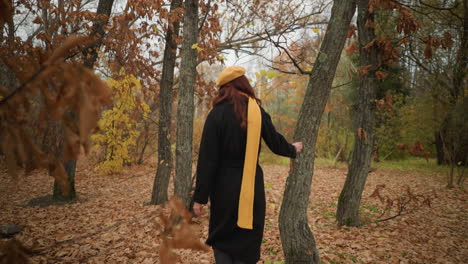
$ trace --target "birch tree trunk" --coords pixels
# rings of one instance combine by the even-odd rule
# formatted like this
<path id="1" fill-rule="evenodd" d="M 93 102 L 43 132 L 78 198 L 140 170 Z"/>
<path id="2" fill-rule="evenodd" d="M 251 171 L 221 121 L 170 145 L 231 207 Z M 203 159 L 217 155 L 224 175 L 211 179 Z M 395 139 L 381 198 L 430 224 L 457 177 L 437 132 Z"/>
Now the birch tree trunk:
<path id="1" fill-rule="evenodd" d="M 184 202 L 188 208 L 190 201 L 190 195 L 192 168 L 192 154 L 193 132 L 194 104 L 194 90 L 196 74 L 197 58 L 198 51 L 193 45 L 197 43 L 198 39 L 198 0 L 186 0 L 185 4 L 182 52 L 181 54 L 180 83 L 178 96 L 177 117 L 177 134 L 176 157 L 176 172 L 174 181 L 175 185 L 175 195 Z"/>
<path id="2" fill-rule="evenodd" d="M 365 45 L 372 41 L 375 37 L 374 29 L 365 26 L 367 20 L 374 21 L 374 14 L 368 11 L 369 0 L 357 0 L 358 10 L 358 16 L 357 21 L 360 57 L 360 66 L 372 65 L 367 74 L 361 77 L 357 93 L 357 97 L 354 107 L 354 112 L 355 116 L 353 117 L 355 133 L 355 140 L 351 162 L 348 171 L 347 178 L 339 198 L 336 216 L 339 225 L 356 226 L 360 225 L 359 213 L 361 197 L 368 174 L 371 162 L 374 132 L 376 89 L 377 81 L 375 77 L 375 72 L 378 65 L 378 58 L 377 47 L 375 44 L 367 50 L 363 49 Z"/>
<path id="3" fill-rule="evenodd" d="M 172 158 L 170 136 L 170 129 L 172 117 L 172 92 L 174 80 L 174 72 L 177 55 L 177 44 L 175 39 L 179 34 L 180 22 L 177 18 L 168 29 L 166 36 L 166 44 L 164 52 L 163 65 L 160 87 L 160 96 L 159 100 L 160 104 L 159 119 L 158 144 L 158 161 L 156 175 L 154 181 L 150 204 L 162 204 L 168 200 L 168 188 L 172 167 Z M 177 9 L 182 7 L 182 0 L 172 0 L 170 10 L 171 14 L 175 14 Z"/>
<path id="4" fill-rule="evenodd" d="M 302 141 L 304 145 L 303 152 L 298 154 L 297 158 L 292 162 L 285 190 L 279 218 L 279 226 L 283 250 L 287 264 L 305 263 L 312 264 L 320 263 L 319 254 L 315 244 L 315 239 L 309 227 L 307 216 L 307 207 L 309 199 L 313 174 L 315 154 L 315 149 L 319 126 L 324 109 L 329 96 L 336 69 L 344 46 L 349 25 L 355 11 L 355 2 L 347 0 L 336 0 L 334 2 L 328 27 L 307 86 L 306 92 L 297 123 L 294 137 L 294 141 Z"/>

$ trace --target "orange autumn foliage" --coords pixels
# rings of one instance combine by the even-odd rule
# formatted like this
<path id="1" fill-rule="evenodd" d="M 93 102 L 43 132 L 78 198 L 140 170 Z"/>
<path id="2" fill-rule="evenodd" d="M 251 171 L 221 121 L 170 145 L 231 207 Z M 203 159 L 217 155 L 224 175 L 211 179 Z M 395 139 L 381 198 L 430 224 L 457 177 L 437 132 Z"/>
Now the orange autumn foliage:
<path id="1" fill-rule="evenodd" d="M 45 61 L 34 71 L 29 73 L 30 77 L 9 94 L 6 89 L 2 89 L 4 98 L 0 101 L 0 132 L 2 139 L 1 152 L 5 155 L 8 172 L 13 176 L 17 176 L 20 169 L 24 168 L 26 174 L 37 168 L 47 168 L 50 175 L 54 177 L 62 187 L 66 194 L 68 190 L 67 176 L 63 166 L 63 162 L 77 158 L 82 146 L 86 153 L 90 148 L 89 136 L 97 127 L 97 122 L 101 106 L 110 103 L 110 90 L 105 83 L 90 70 L 79 63 L 65 61 L 64 57 L 68 57 L 71 52 L 75 52 L 89 42 L 89 37 L 71 35 L 62 45 L 55 49 Z M 28 130 L 34 121 L 33 110 L 42 113 L 49 113 L 49 115 L 38 114 L 40 118 L 50 117 L 64 124 L 66 137 L 64 144 L 62 157 L 47 155 L 37 146 Z M 0 53 L 0 59 L 5 62 L 11 71 L 18 72 L 18 68 L 13 66 L 6 53 Z M 32 99 L 39 95 L 44 99 L 38 104 Z M 46 120 L 38 120 L 43 123 Z"/>
<path id="2" fill-rule="evenodd" d="M 178 198 L 173 198 L 167 203 L 171 209 L 171 213 L 168 218 L 162 211 L 159 216 L 159 217 L 163 225 L 163 232 L 161 238 L 162 242 L 159 249 L 161 263 L 166 264 L 175 264 L 179 260 L 179 256 L 173 252 L 173 249 L 189 249 L 208 252 L 210 250 L 208 246 L 200 240 L 195 230 L 195 226 L 191 223 L 191 213 L 187 211 L 182 202 Z"/>

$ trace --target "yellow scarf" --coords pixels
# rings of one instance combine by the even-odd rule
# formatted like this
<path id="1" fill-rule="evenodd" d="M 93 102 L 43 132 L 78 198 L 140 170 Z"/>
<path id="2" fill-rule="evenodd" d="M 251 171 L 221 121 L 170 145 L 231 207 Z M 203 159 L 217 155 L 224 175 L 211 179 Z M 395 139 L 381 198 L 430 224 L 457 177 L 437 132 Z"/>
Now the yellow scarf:
<path id="1" fill-rule="evenodd" d="M 238 212 L 238 219 L 237 224 L 240 228 L 247 229 L 253 229 L 253 214 L 255 179 L 259 145 L 261 133 L 261 125 L 262 121 L 260 108 L 255 99 L 248 96 L 245 93 L 241 93 L 249 98 L 247 116 L 247 137 L 246 150 L 240 194 Z"/>

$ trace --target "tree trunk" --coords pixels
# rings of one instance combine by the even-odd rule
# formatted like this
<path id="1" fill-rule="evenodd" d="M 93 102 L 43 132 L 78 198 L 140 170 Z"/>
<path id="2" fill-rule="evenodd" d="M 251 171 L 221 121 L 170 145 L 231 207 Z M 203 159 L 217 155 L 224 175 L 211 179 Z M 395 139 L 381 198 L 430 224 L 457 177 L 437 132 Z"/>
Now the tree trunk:
<path id="1" fill-rule="evenodd" d="M 150 136 L 149 125 L 148 123 L 145 123 L 144 127 L 145 133 L 143 140 L 143 145 L 139 154 L 138 161 L 137 159 L 137 164 L 140 165 L 142 164 L 144 160 L 144 156 L 145 152 L 150 140 Z"/>
<path id="2" fill-rule="evenodd" d="M 163 66 L 160 87 L 160 106 L 159 117 L 158 140 L 158 159 L 157 170 L 154 182 L 150 204 L 162 204 L 168 200 L 168 195 L 167 195 L 172 166 L 172 158 L 170 138 L 170 128 L 172 117 L 172 91 L 174 80 L 174 71 L 177 54 L 177 44 L 175 40 L 179 33 L 180 21 L 176 20 L 168 28 L 166 36 L 166 44 L 164 52 Z M 170 11 L 173 15 L 182 5 L 182 0 L 173 0 L 171 3 Z"/>
<path id="3" fill-rule="evenodd" d="M 460 37 L 461 41 L 457 54 L 457 56 L 454 67 L 454 75 L 452 80 L 451 99 L 451 104 L 456 105 L 459 101 L 459 97 L 464 97 L 464 91 L 467 85 L 464 85 L 468 60 L 467 58 L 468 56 L 468 1 L 464 0 L 463 3 L 463 30 Z"/>
<path id="4" fill-rule="evenodd" d="M 184 202 L 188 208 L 190 201 L 191 180 L 192 170 L 192 153 L 193 131 L 194 105 L 194 90 L 196 74 L 197 58 L 197 49 L 192 47 L 198 40 L 198 0 L 186 0 L 185 4 L 182 51 L 181 56 L 180 79 L 180 83 L 178 91 L 177 122 L 177 135 L 176 158 L 176 172 L 174 182 L 175 186 L 175 195 Z"/>
<path id="5" fill-rule="evenodd" d="M 83 54 L 85 55 L 84 62 L 84 66 L 93 69 L 94 64 L 97 59 L 97 53 L 102 43 L 102 38 L 104 34 L 104 25 L 106 25 L 109 19 L 111 13 L 114 0 L 99 0 L 97 9 L 96 14 L 98 18 L 93 25 L 93 34 L 98 35 L 98 40 L 95 45 L 84 51 Z M 64 166 L 68 176 L 68 182 L 70 186 L 70 191 L 68 195 L 64 195 L 61 190 L 57 182 L 55 180 L 54 184 L 53 199 L 66 199 L 71 200 L 76 197 L 74 182 L 75 183 L 76 160 L 71 160 L 65 162 Z M 106 17 L 101 17 L 102 14 Z"/>
<path id="6" fill-rule="evenodd" d="M 355 2 L 347 0 L 336 0 L 331 11 L 331 16 L 326 33 L 308 83 L 306 92 L 297 123 L 294 137 L 294 141 L 303 141 L 304 149 L 292 163 L 286 185 L 279 218 L 279 227 L 286 263 L 319 263 L 319 255 L 315 243 L 314 237 L 308 225 L 307 213 L 307 207 L 311 189 L 311 184 L 313 173 L 316 141 L 321 118 L 330 93 L 332 83 L 345 41 L 350 21 L 355 11 Z"/>
<path id="7" fill-rule="evenodd" d="M 447 155 L 454 155 L 456 160 L 462 159 L 465 155 L 464 148 L 457 148 L 457 153 L 446 153 L 447 151 L 443 145 L 445 140 L 445 144 L 450 143 L 453 139 L 448 136 L 445 136 L 451 128 L 447 125 L 450 114 L 453 112 L 459 102 L 463 102 L 466 84 L 466 71 L 468 60 L 466 59 L 468 56 L 468 5 L 467 1 L 463 1 L 463 17 L 462 32 L 460 32 L 460 44 L 458 48 L 456 59 L 454 63 L 453 73 L 453 77 L 451 81 L 451 87 L 449 87 L 450 94 L 449 101 L 451 109 L 445 117 L 439 130 L 435 132 L 435 140 L 437 156 L 437 161 L 438 165 L 445 165 L 450 164 L 451 160 L 446 159 Z M 452 185 L 450 181 L 448 185 Z M 464 141 L 459 143 L 464 144 Z"/>
<path id="8" fill-rule="evenodd" d="M 7 67 L 1 60 L 0 63 L 0 85 L 1 87 L 5 87 L 8 91 L 13 92 L 18 85 L 19 82 L 18 81 L 15 74 L 7 68 Z"/>
<path id="9" fill-rule="evenodd" d="M 55 200 L 72 200 L 76 198 L 75 183 L 75 182 L 76 160 L 71 160 L 66 162 L 65 162 L 64 166 L 68 176 L 69 191 L 67 195 L 63 195 L 60 185 L 56 182 L 58 181 L 54 181 L 53 198 Z"/>
<path id="10" fill-rule="evenodd" d="M 447 163 L 445 158 L 445 154 L 442 140 L 440 134 L 441 136 L 442 131 L 438 130 L 439 131 L 434 132 L 435 142 L 436 153 L 437 163 L 439 165 L 446 165 Z"/>
<path id="11" fill-rule="evenodd" d="M 98 51 L 102 43 L 102 38 L 105 34 L 104 30 L 104 26 L 108 23 L 109 17 L 110 17 L 114 0 L 99 0 L 99 1 L 96 13 L 97 19 L 93 25 L 93 34 L 96 34 L 97 40 L 93 46 L 83 52 L 85 56 L 84 62 L 84 66 L 89 67 L 87 68 L 93 69 L 93 68 L 98 56 Z M 89 49 L 89 54 L 88 52 Z"/>
<path id="12" fill-rule="evenodd" d="M 44 136 L 41 148 L 43 152 L 50 155 L 54 155 L 56 160 L 60 160 L 63 155 L 64 142 L 65 138 L 65 132 L 64 125 L 59 123 L 52 121 L 47 124 L 47 129 L 44 133 Z M 61 186 L 54 180 L 53 195 L 53 199 L 61 201 L 72 200 L 76 198 L 75 183 L 75 170 L 76 162 L 72 160 L 64 162 L 64 167 L 67 173 L 68 178 L 69 192 L 67 195 L 64 195 L 61 190 Z"/>
<path id="13" fill-rule="evenodd" d="M 373 65 L 368 73 L 361 77 L 357 93 L 357 100 L 355 103 L 355 115 L 354 119 L 355 135 L 355 140 L 352 158 L 345 184 L 340 195 L 338 203 L 336 217 L 339 225 L 358 226 L 360 223 L 359 217 L 360 201 L 371 163 L 373 142 L 374 137 L 373 132 L 375 116 L 376 83 L 375 74 L 376 68 L 378 67 L 377 46 L 373 45 L 369 50 L 365 50 L 364 46 L 375 38 L 374 29 L 365 26 L 367 20 L 374 21 L 374 14 L 368 12 L 368 0 L 358 0 L 358 15 L 357 22 L 359 43 L 360 61 L 360 66 Z"/>
<path id="14" fill-rule="evenodd" d="M 14 72 L 10 71 L 3 61 L 0 60 L 0 85 L 1 87 L 5 87 L 8 91 L 13 92 L 19 84 L 19 83 Z M 14 28 L 15 27 L 13 18 L 9 21 L 7 21 L 7 26 L 8 28 L 7 33 L 7 37 L 8 37 L 4 43 L 0 43 L 2 46 L 9 45 L 13 44 L 13 41 L 15 37 L 15 33 Z M 0 37 L 3 37 L 4 31 L 4 25 L 0 30 Z"/>

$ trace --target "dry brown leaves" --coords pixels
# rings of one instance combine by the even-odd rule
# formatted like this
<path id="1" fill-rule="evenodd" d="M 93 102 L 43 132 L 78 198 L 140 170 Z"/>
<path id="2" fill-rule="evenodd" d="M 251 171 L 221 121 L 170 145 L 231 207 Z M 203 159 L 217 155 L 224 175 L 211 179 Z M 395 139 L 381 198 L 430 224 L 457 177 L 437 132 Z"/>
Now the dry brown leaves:
<path id="1" fill-rule="evenodd" d="M 451 33 L 446 32 L 443 38 L 440 38 L 429 36 L 422 38 L 422 42 L 425 44 L 424 57 L 427 59 L 431 59 L 433 56 L 433 52 L 440 47 L 446 49 L 452 46 L 453 42 L 452 38 L 450 34 Z"/>
<path id="2" fill-rule="evenodd" d="M 160 219 L 163 224 L 164 230 L 161 237 L 162 241 L 159 251 L 161 263 L 164 264 L 173 264 L 177 263 L 179 259 L 178 255 L 173 252 L 173 249 L 189 249 L 201 251 L 209 251 L 209 247 L 201 241 L 197 234 L 195 226 L 191 224 L 191 213 L 187 211 L 182 202 L 179 199 L 173 198 L 168 203 L 171 209 L 171 214 L 169 218 L 165 216 L 163 212 L 160 213 Z"/>
<path id="3" fill-rule="evenodd" d="M 391 40 L 379 36 L 375 38 L 365 45 L 364 44 L 363 50 L 369 53 L 371 49 L 376 49 L 378 53 L 381 60 L 381 64 L 377 65 L 376 66 L 375 76 L 377 80 L 383 80 L 387 77 L 388 73 L 378 70 L 383 65 L 391 65 L 399 61 L 399 54 L 398 47 L 392 44 Z M 371 65 L 367 65 L 361 67 L 358 71 L 358 77 L 361 77 L 367 75 Z"/>
<path id="4" fill-rule="evenodd" d="M 384 111 L 387 113 L 385 114 L 391 115 L 394 109 L 393 108 L 393 97 L 390 93 L 386 93 L 385 98 L 383 99 L 376 100 L 376 107 L 377 111 Z"/>
<path id="5" fill-rule="evenodd" d="M 310 226 L 314 234 L 323 264 L 336 263 L 373 263 L 377 264 L 402 263 L 427 264 L 467 263 L 468 250 L 466 243 L 468 219 L 468 195 L 463 191 L 445 188 L 446 180 L 444 174 L 393 169 L 379 169 L 369 174 L 363 194 L 361 215 L 365 224 L 359 228 L 337 228 L 335 221 L 336 203 L 345 180 L 346 169 L 317 168 L 314 173 L 311 196 L 307 211 Z M 43 172 L 34 172 L 34 177 L 20 177 L 18 181 L 19 190 L 10 194 L 9 204 L 2 204 L 1 223 L 17 223 L 25 228 L 17 237 L 27 248 L 43 249 L 40 255 L 33 256 L 31 263 L 161 263 L 159 251 L 167 252 L 161 245 L 163 234 L 162 223 L 158 216 L 162 212 L 168 217 L 172 206 L 144 206 L 151 196 L 151 187 L 154 180 L 154 166 L 134 166 L 117 175 L 98 177 L 86 160 L 79 158 L 76 178 L 76 186 L 81 202 L 62 206 L 30 207 L 23 205 L 30 199 L 49 194 L 54 181 Z M 263 166 L 265 178 L 266 206 L 266 217 L 261 259 L 259 263 L 284 261 L 278 227 L 278 217 L 288 170 L 288 166 Z M 437 198 L 432 200 L 431 208 L 424 206 L 412 213 L 385 222 L 375 223 L 381 212 L 380 200 L 370 197 L 376 186 L 384 184 L 386 189 L 381 194 L 396 197 L 404 192 L 403 182 L 408 185 L 413 193 L 429 193 L 436 189 Z M 173 249 L 181 264 L 214 264 L 212 252 L 178 249 Z M 196 218 L 198 228 L 193 235 L 203 240 L 208 232 L 208 216 Z M 0 169 L 0 182 L 7 183 L 11 180 L 4 169 Z M 0 184 L 0 202 L 4 201 L 8 190 L 5 185 Z M 152 160 L 149 164 L 155 164 L 157 160 Z"/>
<path id="6" fill-rule="evenodd" d="M 45 62 L 43 65 L 47 67 L 58 62 L 58 63 L 62 63 L 63 62 L 58 60 L 65 58 L 71 50 L 72 52 L 74 48 L 79 47 L 84 47 L 85 45 L 90 43 L 92 39 L 91 38 L 87 36 L 71 35 L 63 42 L 61 46 L 55 49 L 50 56 Z M 43 74 L 47 76 L 46 72 Z M 50 67 L 49 70 L 51 69 Z"/>
<path id="7" fill-rule="evenodd" d="M 409 40 L 408 36 L 421 28 L 421 24 L 413 17 L 411 10 L 397 1 L 389 0 L 369 0 L 369 12 L 373 14 L 374 9 L 385 10 L 396 10 L 398 17 L 396 31 L 400 34 L 404 34 L 404 36 L 398 43 L 398 45 L 406 44 Z M 425 44 L 424 57 L 427 59 L 431 59 L 435 50 L 439 48 L 447 49 L 453 45 L 453 41 L 449 32 L 445 32 L 443 37 L 428 36 L 420 39 Z M 384 63 L 390 65 L 400 60 L 396 48 L 391 45 L 389 40 L 379 39 L 378 42 L 380 56 L 384 59 Z M 366 28 L 374 28 L 375 26 L 370 20 L 366 20 Z M 374 40 L 365 47 L 366 50 L 374 44 Z"/>
<path id="8" fill-rule="evenodd" d="M 367 135 L 366 131 L 362 128 L 358 128 L 357 133 L 358 138 L 365 141 L 367 140 Z"/>
<path id="9" fill-rule="evenodd" d="M 90 144 L 89 136 L 97 127 L 97 123 L 101 106 L 110 103 L 111 91 L 103 81 L 90 70 L 78 62 L 64 62 L 65 58 L 69 57 L 72 52 L 76 53 L 92 40 L 88 37 L 71 35 L 62 45 L 53 50 L 40 66 L 27 74 L 19 71 L 19 66 L 13 63 L 14 58 L 8 57 L 8 53 L 1 53 L 0 59 L 18 76 L 29 75 L 28 79 L 22 79 L 23 83 L 9 94 L 2 92 L 4 97 L 0 102 L 0 134 L 2 138 L 1 151 L 6 157 L 8 171 L 13 176 L 17 176 L 20 169 L 24 169 L 26 174 L 37 168 L 48 168 L 51 174 L 62 186 L 62 190 L 67 194 L 67 176 L 62 162 L 77 158 L 81 147 L 87 152 Z M 64 145 L 65 155 L 45 155 L 37 145 L 30 130 L 34 123 L 42 123 L 47 122 L 49 117 L 64 125 L 66 133 L 66 137 Z"/>
<path id="10" fill-rule="evenodd" d="M 28 256 L 29 250 L 23 246 L 20 242 L 15 239 L 11 239 L 11 240 L 3 242 L 0 242 L 0 264 L 26 264 L 31 262 L 29 262 L 29 258 Z"/>
<path id="11" fill-rule="evenodd" d="M 350 24 L 347 32 L 347 37 L 348 39 L 354 37 L 356 37 L 356 34 L 357 28 L 354 24 Z"/>
<path id="12" fill-rule="evenodd" d="M 394 10 L 398 13 L 397 32 L 401 34 L 408 35 L 417 30 L 421 27 L 420 23 L 412 16 L 411 10 L 403 5 L 397 1 L 391 0 L 369 0 L 369 13 L 373 13 L 375 9 L 384 10 Z"/>
<path id="13" fill-rule="evenodd" d="M 9 23 L 12 19 L 13 14 L 12 1 L 10 0 L 0 0 L 0 26 L 3 27 L 4 23 Z"/>
<path id="14" fill-rule="evenodd" d="M 399 56 L 398 47 L 397 47 L 393 45 L 392 44 L 391 40 L 383 38 L 384 37 L 379 37 L 376 39 L 376 43 L 379 54 L 380 55 L 382 59 L 384 64 L 391 65 L 394 63 L 399 61 Z"/>
<path id="15" fill-rule="evenodd" d="M 382 194 L 385 188 L 385 184 L 381 184 L 376 186 L 376 188 L 370 197 L 379 199 L 381 203 L 384 207 L 380 216 L 378 221 L 384 221 L 388 220 L 411 213 L 419 209 L 423 206 L 431 207 L 431 203 L 433 199 L 437 197 L 437 196 L 434 190 L 429 192 L 416 194 L 411 189 L 408 185 L 403 186 L 398 195 L 394 197 L 390 197 L 390 196 L 386 194 Z"/>
<path id="16" fill-rule="evenodd" d="M 365 24 L 365 28 L 368 29 L 374 29 L 375 27 L 375 22 L 374 24 L 373 20 L 369 19 L 367 19 Z"/>
<path id="17" fill-rule="evenodd" d="M 388 73 L 381 71 L 376 71 L 375 75 L 377 80 L 381 81 L 385 79 L 388 75 Z"/>
<path id="18" fill-rule="evenodd" d="M 357 49 L 357 47 L 355 43 L 352 43 L 352 44 L 348 46 L 345 50 L 348 56 L 352 56 L 355 52 Z"/>
<path id="19" fill-rule="evenodd" d="M 368 73 L 368 72 L 372 66 L 371 63 L 370 65 L 366 65 L 359 68 L 358 71 L 358 77 L 362 77 L 367 75 Z"/>

